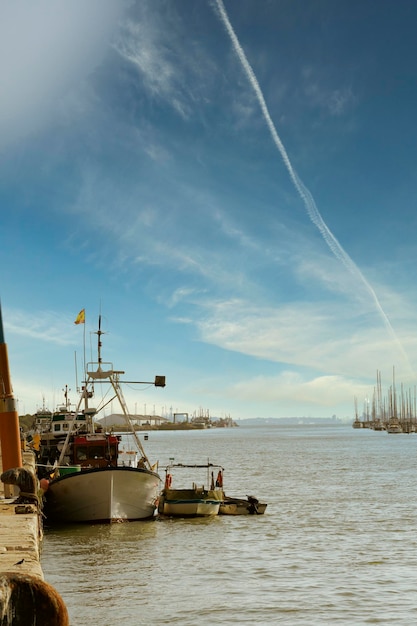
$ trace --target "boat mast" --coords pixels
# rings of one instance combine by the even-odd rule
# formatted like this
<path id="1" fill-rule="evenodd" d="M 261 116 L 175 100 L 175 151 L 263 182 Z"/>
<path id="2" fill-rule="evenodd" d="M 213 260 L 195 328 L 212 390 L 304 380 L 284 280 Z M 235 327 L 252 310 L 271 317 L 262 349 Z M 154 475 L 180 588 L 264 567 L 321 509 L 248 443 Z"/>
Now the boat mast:
<path id="1" fill-rule="evenodd" d="M 97 350 L 97 362 L 87 364 L 85 368 L 85 382 L 82 387 L 79 401 L 77 405 L 73 420 L 71 421 L 65 442 L 59 458 L 58 465 L 62 464 L 76 418 L 77 414 L 81 409 L 82 404 L 84 404 L 84 413 L 87 419 L 92 420 L 89 425 L 94 433 L 94 423 L 93 416 L 97 411 L 94 409 L 89 410 L 88 403 L 88 399 L 93 396 L 94 383 L 101 383 L 107 380 L 113 389 L 115 396 L 119 402 L 125 419 L 133 436 L 144 461 L 151 469 L 151 466 L 138 435 L 134 427 L 120 384 L 120 375 L 126 373 L 123 371 L 114 370 L 112 363 L 104 363 L 111 368 L 103 370 L 102 365 L 104 365 L 101 355 L 102 342 L 101 341 L 101 335 L 104 334 L 101 328 L 101 313 L 99 319 L 98 330 L 94 333 L 98 335 Z M 165 376 L 155 376 L 154 382 L 145 384 L 153 384 L 158 387 L 165 387 Z M 89 371 L 88 365 L 91 365 L 91 371 Z M 91 385 L 92 390 L 88 391 Z M 93 368 L 97 365 L 96 369 Z"/>
<path id="2" fill-rule="evenodd" d="M 98 339 L 97 353 L 98 355 L 98 370 L 101 370 L 101 365 L 102 361 L 101 354 L 101 349 L 102 345 L 101 340 L 101 336 L 103 333 L 101 330 L 101 313 L 99 316 L 98 329 L 96 332 Z"/>
<path id="3" fill-rule="evenodd" d="M 101 353 L 102 344 L 101 339 L 103 332 L 101 329 L 101 313 L 99 316 L 98 329 L 96 332 L 98 338 L 97 345 L 97 367 L 96 374 L 98 379 L 102 380 L 107 378 L 110 383 L 122 409 L 123 414 L 134 438 L 137 446 L 144 460 L 150 468 L 150 463 L 132 422 L 130 415 L 120 384 L 120 374 L 123 374 L 124 372 L 111 369 L 103 371 L 102 366 L 103 363 Z M 87 372 L 87 379 L 85 391 L 85 401 L 87 404 L 88 396 L 87 387 L 89 381 L 95 380 L 95 376 L 93 372 Z"/>

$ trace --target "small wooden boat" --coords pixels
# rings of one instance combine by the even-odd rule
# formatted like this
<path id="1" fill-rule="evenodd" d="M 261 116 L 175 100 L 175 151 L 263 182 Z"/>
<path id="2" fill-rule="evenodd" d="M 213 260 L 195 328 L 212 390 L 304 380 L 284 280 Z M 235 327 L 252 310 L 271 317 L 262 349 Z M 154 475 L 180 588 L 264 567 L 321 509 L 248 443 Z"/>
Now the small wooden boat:
<path id="1" fill-rule="evenodd" d="M 260 515 L 264 514 L 267 507 L 267 503 L 260 503 L 258 499 L 253 496 L 249 496 L 245 499 L 232 497 L 229 497 L 224 494 L 224 498 L 219 509 L 219 514 L 224 515 Z"/>
<path id="2" fill-rule="evenodd" d="M 197 517 L 218 515 L 220 506 L 223 500 L 222 481 L 223 468 L 209 463 L 201 465 L 172 464 L 166 467 L 165 485 L 160 495 L 158 510 L 160 515 L 172 517 Z M 190 470 L 203 469 L 207 469 L 207 487 L 193 483 L 191 488 L 172 488 L 173 472 L 179 469 Z M 214 478 L 214 474 L 217 470 L 217 478 L 215 482 Z M 187 478 L 191 473 L 186 471 Z"/>

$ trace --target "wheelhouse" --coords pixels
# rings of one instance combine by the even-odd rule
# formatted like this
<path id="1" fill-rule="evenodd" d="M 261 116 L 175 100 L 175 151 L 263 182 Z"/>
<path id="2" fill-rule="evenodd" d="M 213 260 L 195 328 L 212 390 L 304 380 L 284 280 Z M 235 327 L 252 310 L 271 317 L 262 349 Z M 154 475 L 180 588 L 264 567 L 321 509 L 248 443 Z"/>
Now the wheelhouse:
<path id="1" fill-rule="evenodd" d="M 96 434 L 84 435 L 75 436 L 72 446 L 72 462 L 83 467 L 102 467 L 117 466 L 118 452 L 120 436 L 111 434 L 107 436 Z"/>

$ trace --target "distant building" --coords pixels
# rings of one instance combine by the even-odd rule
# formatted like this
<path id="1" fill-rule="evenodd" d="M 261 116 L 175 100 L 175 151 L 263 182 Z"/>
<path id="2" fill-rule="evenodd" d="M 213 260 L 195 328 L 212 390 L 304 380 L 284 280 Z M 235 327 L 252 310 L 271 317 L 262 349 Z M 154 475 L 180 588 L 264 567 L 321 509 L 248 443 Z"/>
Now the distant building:
<path id="1" fill-rule="evenodd" d="M 141 427 L 148 426 L 150 427 L 155 426 L 159 426 L 168 422 L 169 420 L 164 417 L 156 415 L 142 415 L 136 414 L 129 416 L 131 421 L 134 426 Z M 119 414 L 112 414 L 102 418 L 97 421 L 105 427 L 116 426 L 121 426 L 125 424 L 125 419 L 123 415 Z"/>

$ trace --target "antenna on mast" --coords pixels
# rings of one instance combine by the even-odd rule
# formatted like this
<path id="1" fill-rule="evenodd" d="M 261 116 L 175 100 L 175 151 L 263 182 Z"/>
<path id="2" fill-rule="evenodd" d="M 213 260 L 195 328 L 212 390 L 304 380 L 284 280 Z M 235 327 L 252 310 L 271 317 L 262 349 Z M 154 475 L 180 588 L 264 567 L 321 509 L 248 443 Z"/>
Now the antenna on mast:
<path id="1" fill-rule="evenodd" d="M 101 368 L 102 359 L 101 354 L 101 346 L 102 348 L 101 336 L 103 333 L 101 330 L 101 314 L 99 314 L 98 331 L 95 332 L 98 336 L 98 366 L 100 370 Z"/>

